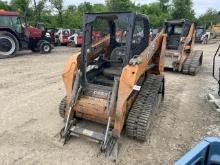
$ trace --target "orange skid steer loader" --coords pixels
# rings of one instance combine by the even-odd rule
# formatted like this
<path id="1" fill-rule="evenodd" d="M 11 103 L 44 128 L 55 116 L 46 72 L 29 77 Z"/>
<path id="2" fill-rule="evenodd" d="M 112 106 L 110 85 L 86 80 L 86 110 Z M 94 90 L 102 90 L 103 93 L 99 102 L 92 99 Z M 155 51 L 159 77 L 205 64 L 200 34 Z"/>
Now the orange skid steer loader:
<path id="1" fill-rule="evenodd" d="M 166 44 L 166 34 L 160 33 L 149 45 L 149 23 L 148 18 L 144 15 L 129 12 L 117 13 L 87 13 L 84 17 L 83 44 L 81 52 L 76 53 L 69 58 L 65 65 L 63 79 L 66 91 L 66 97 L 60 102 L 59 111 L 60 116 L 64 118 L 65 123 L 64 128 L 60 131 L 65 144 L 70 135 L 88 138 L 101 144 L 101 151 L 105 152 L 107 155 L 111 155 L 113 150 L 117 152 L 118 140 L 121 135 L 122 129 L 125 127 L 127 135 L 132 138 L 142 141 L 146 141 L 146 136 L 155 112 L 164 93 L 164 56 Z M 92 31 L 100 31 L 103 37 L 94 43 L 92 39 Z M 101 132 L 91 128 L 87 129 L 92 125 L 89 123 L 98 123 L 103 126 Z M 90 122 L 83 126 L 79 124 L 83 122 Z"/>
<path id="2" fill-rule="evenodd" d="M 203 51 L 199 50 L 193 50 L 195 42 L 195 24 L 186 19 L 182 19 L 178 20 L 174 20 L 166 21 L 165 24 L 165 32 L 167 35 L 167 41 L 165 55 L 165 67 L 173 69 L 173 71 L 182 72 L 185 74 L 196 75 L 199 70 L 201 65 L 202 65 L 203 55 Z"/>

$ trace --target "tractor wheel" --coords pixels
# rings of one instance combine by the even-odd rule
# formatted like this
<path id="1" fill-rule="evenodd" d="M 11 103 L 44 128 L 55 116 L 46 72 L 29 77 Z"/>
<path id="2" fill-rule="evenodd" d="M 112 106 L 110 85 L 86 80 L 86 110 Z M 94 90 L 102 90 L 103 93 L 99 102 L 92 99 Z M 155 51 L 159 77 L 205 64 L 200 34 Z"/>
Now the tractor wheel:
<path id="1" fill-rule="evenodd" d="M 41 43 L 40 46 L 40 52 L 43 54 L 50 53 L 52 49 L 51 44 L 49 42 L 45 41 Z"/>
<path id="2" fill-rule="evenodd" d="M 64 97 L 61 101 L 59 107 L 59 114 L 63 119 L 65 117 L 66 105 L 66 97 Z"/>
<path id="3" fill-rule="evenodd" d="M 6 58 L 13 57 L 17 54 L 16 53 L 19 49 L 19 43 L 18 41 L 14 35 L 8 32 L 4 31 L 2 32 L 0 32 L 0 59 Z"/>

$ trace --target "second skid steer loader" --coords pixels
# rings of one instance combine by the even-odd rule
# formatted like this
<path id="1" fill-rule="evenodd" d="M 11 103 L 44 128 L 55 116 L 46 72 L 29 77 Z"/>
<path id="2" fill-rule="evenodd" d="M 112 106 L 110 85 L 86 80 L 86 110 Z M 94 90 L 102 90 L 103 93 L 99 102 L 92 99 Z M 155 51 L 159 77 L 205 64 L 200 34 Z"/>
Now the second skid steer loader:
<path id="1" fill-rule="evenodd" d="M 196 74 L 199 70 L 202 63 L 203 55 L 203 51 L 199 50 L 193 50 L 195 41 L 195 24 L 186 19 L 181 19 L 179 20 L 173 20 L 167 21 L 166 20 L 164 29 L 167 36 L 167 41 L 165 55 L 165 67 L 173 69 L 173 70 L 178 72 L 182 72 L 185 74 L 196 75 Z"/>
<path id="2" fill-rule="evenodd" d="M 122 129 L 125 127 L 127 135 L 138 140 L 145 141 L 153 116 L 164 93 L 164 57 L 166 42 L 166 35 L 160 33 L 149 45 L 149 22 L 147 17 L 143 15 L 130 12 L 118 13 L 87 13 L 84 17 L 84 39 L 81 52 L 77 53 L 70 57 L 65 66 L 63 75 L 63 79 L 66 91 L 66 97 L 61 101 L 59 109 L 60 116 L 65 119 L 65 126 L 61 131 L 61 135 L 65 143 L 70 135 L 87 138 L 100 143 L 102 151 L 109 155 L 118 145 L 118 140 L 121 135 Z M 103 37 L 98 41 L 94 43 L 92 36 L 92 31 L 99 31 Z M 100 123 L 97 127 L 92 127 L 92 123 Z M 97 131 L 100 124 L 104 126 Z"/>

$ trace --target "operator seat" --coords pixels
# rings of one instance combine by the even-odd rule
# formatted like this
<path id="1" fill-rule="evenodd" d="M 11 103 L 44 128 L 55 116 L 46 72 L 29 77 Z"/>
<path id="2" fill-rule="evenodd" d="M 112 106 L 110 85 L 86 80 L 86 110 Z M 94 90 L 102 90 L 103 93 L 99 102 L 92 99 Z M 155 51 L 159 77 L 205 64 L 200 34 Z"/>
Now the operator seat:
<path id="1" fill-rule="evenodd" d="M 126 54 L 126 50 L 127 50 L 126 46 L 121 46 L 116 48 L 112 51 L 109 62 L 109 66 L 105 68 L 104 68 L 103 72 L 104 76 L 105 76 L 111 79 L 114 79 L 114 76 L 118 76 L 118 77 L 120 76 L 122 71 L 123 63 L 125 60 Z"/>

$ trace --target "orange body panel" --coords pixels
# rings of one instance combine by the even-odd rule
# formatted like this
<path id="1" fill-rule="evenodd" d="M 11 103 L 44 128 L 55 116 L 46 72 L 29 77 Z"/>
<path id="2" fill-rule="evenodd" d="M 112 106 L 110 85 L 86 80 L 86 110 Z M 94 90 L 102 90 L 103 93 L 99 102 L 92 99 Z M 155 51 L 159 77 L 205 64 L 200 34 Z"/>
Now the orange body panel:
<path id="1" fill-rule="evenodd" d="M 195 31 L 196 33 L 195 25 L 193 22 L 190 28 L 189 32 L 186 38 L 181 38 L 181 41 L 184 43 L 182 47 L 181 54 L 178 59 L 179 62 L 178 71 L 181 71 L 182 70 L 182 66 L 188 56 L 190 51 L 193 50 L 195 41 Z"/>
<path id="2" fill-rule="evenodd" d="M 160 53 L 157 58 L 158 58 L 161 63 L 158 63 L 159 71 L 157 74 L 163 74 L 164 70 L 163 61 L 165 51 L 166 41 L 166 37 L 165 35 L 161 33 L 160 35 L 153 40 L 147 48 L 143 51 L 139 57 L 141 58 L 141 62 L 140 64 L 132 65 L 127 65 L 123 70 L 120 79 L 120 81 L 118 93 L 118 97 L 115 116 L 115 122 L 114 126 L 113 133 L 116 136 L 120 136 L 120 134 L 124 124 L 127 111 L 128 111 L 127 106 L 127 101 L 129 97 L 133 90 L 134 85 L 136 84 L 142 74 L 143 74 L 150 63 L 150 59 L 149 56 L 154 55 L 155 55 L 156 51 L 160 49 L 161 49 Z"/>
<path id="3" fill-rule="evenodd" d="M 75 53 L 69 58 L 64 67 L 64 70 L 62 75 L 66 91 L 67 101 L 69 103 L 71 99 L 72 89 L 73 83 L 75 79 L 75 76 L 79 68 L 78 60 L 80 56 L 80 54 L 82 53 L 78 52 L 76 53 Z"/>
<path id="4" fill-rule="evenodd" d="M 102 99 L 86 96 L 84 97 L 80 97 L 77 103 L 74 108 L 75 111 L 78 112 L 88 115 L 94 115 L 92 116 L 97 117 L 104 118 L 104 120 L 107 120 L 108 116 L 107 108 L 108 104 L 108 101 L 106 99 Z M 88 110 L 89 108 L 89 112 Z"/>

